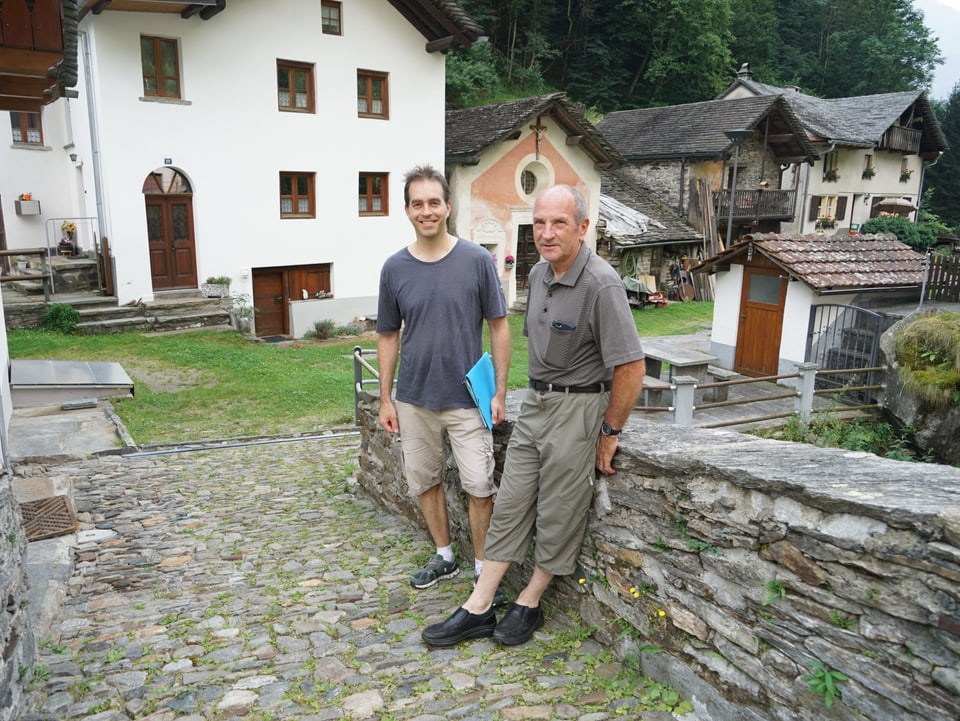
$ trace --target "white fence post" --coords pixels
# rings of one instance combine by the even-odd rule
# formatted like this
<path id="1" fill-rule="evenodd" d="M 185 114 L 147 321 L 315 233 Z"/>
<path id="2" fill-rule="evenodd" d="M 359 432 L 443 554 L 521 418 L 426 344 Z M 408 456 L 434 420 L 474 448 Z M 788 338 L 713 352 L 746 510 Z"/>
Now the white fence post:
<path id="1" fill-rule="evenodd" d="M 799 389 L 795 401 L 795 410 L 799 415 L 802 421 L 806 422 L 810 419 L 812 412 L 816 374 L 819 367 L 817 363 L 795 363 L 800 377 Z"/>
<path id="2" fill-rule="evenodd" d="M 693 426 L 694 402 L 697 378 L 690 376 L 675 376 L 672 380 L 675 389 L 673 394 L 674 414 L 674 424 L 682 426 Z"/>

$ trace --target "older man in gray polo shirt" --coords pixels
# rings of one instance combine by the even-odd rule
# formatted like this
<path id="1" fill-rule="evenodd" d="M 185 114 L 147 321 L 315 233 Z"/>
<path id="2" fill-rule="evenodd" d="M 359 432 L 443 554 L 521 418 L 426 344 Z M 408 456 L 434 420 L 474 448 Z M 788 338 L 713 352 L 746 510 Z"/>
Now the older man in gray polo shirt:
<path id="1" fill-rule="evenodd" d="M 539 601 L 555 576 L 574 573 L 587 522 L 596 470 L 611 475 L 619 434 L 641 390 L 646 364 L 622 281 L 614 269 L 582 243 L 589 224 L 587 204 L 579 190 L 561 184 L 544 191 L 534 205 L 534 239 L 543 261 L 531 269 L 524 332 L 528 339 L 530 389 L 526 393 L 507 450 L 503 476 L 485 546 L 485 564 L 471 597 L 444 622 L 428 626 L 421 635 L 426 644 L 447 647 L 471 638 L 491 637 L 505 646 L 526 643 L 545 621 Z M 498 624 L 492 604 L 495 591 L 511 563 L 523 561 L 535 538 L 535 567 L 529 582 Z"/>

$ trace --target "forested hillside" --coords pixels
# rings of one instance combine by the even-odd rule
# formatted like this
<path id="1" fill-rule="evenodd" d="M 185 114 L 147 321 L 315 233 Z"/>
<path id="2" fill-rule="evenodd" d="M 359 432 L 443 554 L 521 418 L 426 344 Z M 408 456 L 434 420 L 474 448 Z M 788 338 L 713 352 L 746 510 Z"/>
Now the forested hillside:
<path id="1" fill-rule="evenodd" d="M 936 41 L 911 0 L 461 0 L 461 4 L 488 31 L 490 41 L 450 55 L 448 65 L 450 105 L 464 105 L 561 89 L 572 99 L 603 113 L 618 109 L 687 103 L 710 99 L 725 87 L 743 62 L 749 62 L 757 80 L 771 84 L 799 86 L 804 92 L 822 97 L 839 97 L 927 88 L 940 58 Z"/>
<path id="2" fill-rule="evenodd" d="M 942 61 L 935 36 L 911 0 L 459 0 L 488 33 L 489 40 L 450 54 L 447 61 L 447 98 L 449 107 L 474 105 L 560 90 L 586 107 L 594 118 L 614 110 L 696 102 L 712 99 L 731 82 L 742 62 L 749 62 L 755 80 L 779 86 L 795 85 L 804 93 L 829 98 L 928 89 L 935 69 Z M 945 103 L 934 104 L 952 150 L 928 170 L 923 205 L 953 227 L 960 225 L 960 84 Z"/>

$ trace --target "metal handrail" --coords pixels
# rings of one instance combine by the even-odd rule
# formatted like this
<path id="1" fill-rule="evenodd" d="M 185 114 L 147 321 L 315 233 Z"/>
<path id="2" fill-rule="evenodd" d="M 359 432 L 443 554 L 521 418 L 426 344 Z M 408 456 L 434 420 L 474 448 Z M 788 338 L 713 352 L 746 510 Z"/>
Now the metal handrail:
<path id="1" fill-rule="evenodd" d="M 354 370 L 355 417 L 355 425 L 360 426 L 360 395 L 365 385 L 379 385 L 379 371 L 369 363 L 363 359 L 363 355 L 376 355 L 376 349 L 364 349 L 359 346 L 355 346 L 353 350 Z M 364 371 L 369 372 L 373 378 L 364 378 Z"/>

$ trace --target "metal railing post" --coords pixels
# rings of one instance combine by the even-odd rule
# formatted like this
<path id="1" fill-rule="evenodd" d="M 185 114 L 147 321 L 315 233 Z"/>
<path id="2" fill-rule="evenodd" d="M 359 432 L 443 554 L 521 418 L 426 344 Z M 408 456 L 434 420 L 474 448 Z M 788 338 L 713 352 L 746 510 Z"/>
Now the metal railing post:
<path id="1" fill-rule="evenodd" d="M 673 397 L 674 411 L 674 424 L 681 426 L 693 426 L 694 401 L 697 379 L 691 376 L 675 376 L 672 380 L 674 399 Z"/>
<path id="2" fill-rule="evenodd" d="M 802 421 L 806 422 L 810 419 L 812 412 L 816 375 L 819 366 L 815 363 L 795 363 L 800 377 L 799 382 L 800 386 L 795 401 L 795 410 L 800 417 Z"/>
<path id="3" fill-rule="evenodd" d="M 354 383 L 355 409 L 355 427 L 360 425 L 359 401 L 359 396 L 362 386 L 362 373 L 363 369 L 359 359 L 362 357 L 362 346 L 356 345 L 353 350 Z"/>

